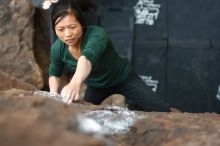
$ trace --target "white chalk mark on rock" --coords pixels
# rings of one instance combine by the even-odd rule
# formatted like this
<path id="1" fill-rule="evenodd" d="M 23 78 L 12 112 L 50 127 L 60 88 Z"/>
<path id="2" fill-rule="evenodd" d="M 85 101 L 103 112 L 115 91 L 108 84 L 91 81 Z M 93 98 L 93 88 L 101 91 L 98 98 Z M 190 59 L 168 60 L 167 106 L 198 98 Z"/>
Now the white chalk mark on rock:
<path id="1" fill-rule="evenodd" d="M 78 119 L 79 126 L 80 130 L 86 133 L 92 133 L 102 135 L 108 135 L 119 134 L 124 133 L 129 131 L 131 126 L 139 119 L 141 118 L 135 112 L 127 110 L 127 109 L 114 106 L 116 107 L 106 107 L 102 109 L 98 110 L 91 111 L 86 113 L 82 116 L 79 116 Z"/>

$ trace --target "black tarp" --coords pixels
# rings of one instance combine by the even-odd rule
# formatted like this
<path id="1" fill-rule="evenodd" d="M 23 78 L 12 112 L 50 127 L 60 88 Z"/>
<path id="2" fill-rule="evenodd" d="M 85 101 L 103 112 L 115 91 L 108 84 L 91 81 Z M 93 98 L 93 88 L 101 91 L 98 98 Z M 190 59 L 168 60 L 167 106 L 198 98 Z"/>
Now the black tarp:
<path id="1" fill-rule="evenodd" d="M 153 25 L 141 24 L 135 24 L 135 19 L 134 8 L 139 0 L 93 0 L 98 4 L 98 9 L 96 13 L 94 24 L 103 26 L 107 31 L 112 39 L 116 49 L 123 55 L 130 59 L 133 66 L 140 75 L 151 77 L 152 81 L 158 81 L 156 93 L 165 100 L 172 106 L 188 112 L 215 112 L 220 113 L 220 101 L 215 97 L 217 96 L 220 84 L 220 21 L 220 0 L 149 0 L 141 1 L 144 2 L 159 4 L 160 5 L 158 18 L 155 21 Z"/>

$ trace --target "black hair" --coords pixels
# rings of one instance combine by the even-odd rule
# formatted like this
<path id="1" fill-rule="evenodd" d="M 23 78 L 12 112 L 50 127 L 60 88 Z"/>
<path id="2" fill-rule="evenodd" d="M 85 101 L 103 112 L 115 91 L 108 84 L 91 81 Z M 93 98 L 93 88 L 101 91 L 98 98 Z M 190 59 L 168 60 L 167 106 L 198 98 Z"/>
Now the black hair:
<path id="1" fill-rule="evenodd" d="M 74 15 L 77 20 L 78 20 L 81 25 L 83 29 L 83 34 L 86 30 L 86 26 L 83 15 L 83 11 L 87 12 L 91 10 L 95 10 L 97 8 L 95 4 L 88 0 L 59 0 L 59 2 L 52 4 L 51 17 L 52 27 L 55 33 L 55 27 L 57 23 L 61 21 L 64 17 L 71 14 Z M 57 20 L 59 17 L 60 19 L 57 22 Z"/>

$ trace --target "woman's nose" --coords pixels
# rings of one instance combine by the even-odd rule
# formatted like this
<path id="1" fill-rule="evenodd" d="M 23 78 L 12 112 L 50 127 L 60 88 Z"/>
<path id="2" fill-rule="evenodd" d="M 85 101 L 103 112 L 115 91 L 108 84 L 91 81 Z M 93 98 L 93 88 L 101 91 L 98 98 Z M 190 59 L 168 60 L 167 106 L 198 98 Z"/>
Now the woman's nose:
<path id="1" fill-rule="evenodd" d="M 71 36 L 71 34 L 72 34 L 70 30 L 66 29 L 64 32 L 64 36 L 67 37 Z"/>

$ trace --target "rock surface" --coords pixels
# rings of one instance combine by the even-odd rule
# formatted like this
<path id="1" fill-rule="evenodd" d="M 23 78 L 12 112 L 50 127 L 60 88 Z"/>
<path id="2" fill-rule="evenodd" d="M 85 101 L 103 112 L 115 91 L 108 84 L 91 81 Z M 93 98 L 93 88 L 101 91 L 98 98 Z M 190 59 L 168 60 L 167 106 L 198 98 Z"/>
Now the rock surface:
<path id="1" fill-rule="evenodd" d="M 100 146 L 148 146 L 211 146 L 216 146 L 220 145 L 220 116 L 214 113 L 193 114 L 191 113 L 171 113 L 148 112 L 134 111 L 140 117 L 130 128 L 128 132 L 117 134 L 117 133 L 97 137 L 94 133 L 92 135 L 84 133 L 78 129 L 78 125 L 76 119 L 78 114 L 85 114 L 94 111 L 105 109 L 104 106 L 95 106 L 85 102 L 75 103 L 69 106 L 46 97 L 37 96 L 33 96 L 31 91 L 17 90 L 14 90 L 7 91 L 0 91 L 0 145 L 20 145 L 24 146 L 55 145 Z M 118 116 L 114 116 L 114 120 L 121 119 L 119 112 Z M 109 110 L 110 113 L 115 111 Z M 93 125 L 87 124 L 88 127 Z M 125 121 L 129 119 L 124 118 Z"/>
<path id="2" fill-rule="evenodd" d="M 0 82 L 1 80 L 0 87 L 0 91 L 3 91 L 16 88 L 17 89 L 21 89 L 29 91 L 34 91 L 38 89 L 32 85 L 22 81 L 22 80 L 17 79 L 14 77 L 4 72 L 0 71 Z"/>
<path id="3" fill-rule="evenodd" d="M 0 81 L 1 79 L 0 89 L 0 145 L 9 146 L 40 146 L 76 145 L 80 146 L 156 146 L 209 146 L 216 146 L 220 145 L 220 116 L 214 113 L 204 113 L 198 114 L 174 112 L 168 113 L 134 111 L 135 115 L 129 111 L 121 110 L 112 106 L 105 107 L 108 105 L 96 106 L 82 101 L 68 106 L 51 98 L 44 96 L 33 95 L 34 91 L 38 92 L 33 86 L 6 74 L 7 73 L 0 72 Z M 109 134 L 99 135 L 106 129 L 109 130 Z M 120 132 L 120 129 L 125 127 L 129 126 L 127 130 L 123 129 L 126 132 Z M 84 118 L 78 119 L 78 115 L 83 115 Z M 93 129 L 98 124 L 98 129 Z M 80 123 L 84 123 L 82 128 L 78 128 L 82 126 Z M 125 125 L 128 123 L 133 125 Z M 90 121 L 89 123 L 84 121 Z M 99 125 L 103 127 L 101 129 Z"/>
<path id="4" fill-rule="evenodd" d="M 90 136 L 82 133 L 77 130 L 76 124 L 74 124 L 74 120 L 78 113 L 80 112 L 77 107 L 73 106 L 67 106 L 58 102 L 48 99 L 40 97 L 32 97 L 30 92 L 20 91 L 17 96 L 15 90 L 10 92 L 10 96 L 7 96 L 7 91 L 2 91 L 0 94 L 0 132 L 0 145 L 9 146 L 53 146 L 59 146 L 63 145 L 68 146 L 72 145 L 81 146 L 102 146 L 106 144 L 103 140 L 96 138 Z M 14 94 L 11 93 L 14 92 Z"/>
<path id="5" fill-rule="evenodd" d="M 216 114 L 212 113 L 195 114 L 189 113 L 157 113 L 151 112 L 153 113 L 144 113 L 145 118 L 139 121 L 134 125 L 132 130 L 124 136 L 120 138 L 115 138 L 119 141 L 125 141 L 125 145 L 140 146 L 198 146 L 215 146 L 220 145 L 220 139 L 219 141 L 220 133 L 220 116 Z"/>
<path id="6" fill-rule="evenodd" d="M 43 85 L 43 77 L 42 72 L 36 62 L 34 57 L 32 47 L 33 49 L 33 41 L 32 43 L 33 36 L 32 15 L 33 17 L 34 10 L 31 4 L 31 1 L 17 0 L 1 0 L 0 3 L 0 45 L 1 43 L 0 52 L 1 55 L 0 60 L 1 64 L 0 65 L 0 70 L 5 72 L 20 79 L 29 83 L 40 89 Z"/>

